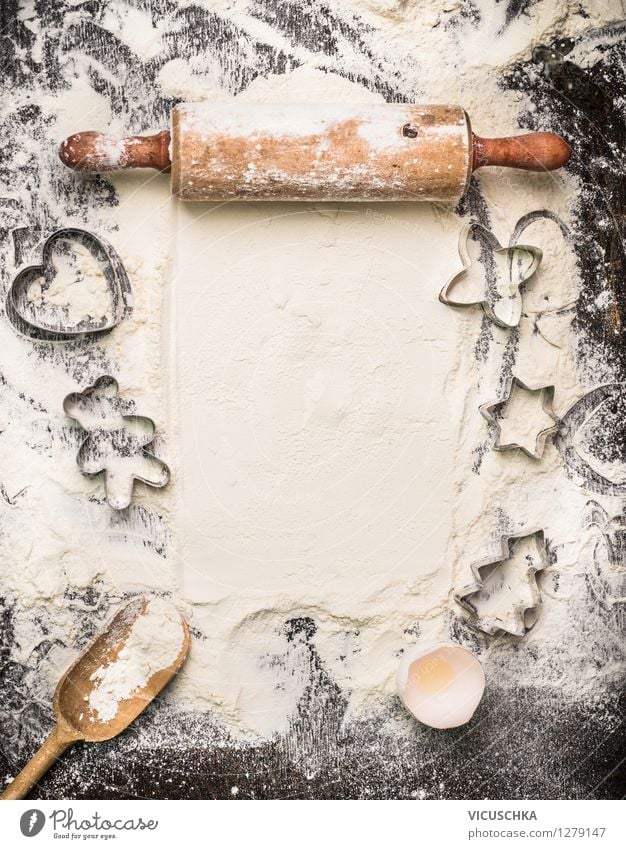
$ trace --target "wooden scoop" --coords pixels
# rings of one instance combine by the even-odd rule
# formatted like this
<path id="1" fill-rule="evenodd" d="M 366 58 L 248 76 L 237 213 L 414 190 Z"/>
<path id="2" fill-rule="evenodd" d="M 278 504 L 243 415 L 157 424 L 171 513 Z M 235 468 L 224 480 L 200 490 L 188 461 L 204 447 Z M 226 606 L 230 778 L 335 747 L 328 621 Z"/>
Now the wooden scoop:
<path id="1" fill-rule="evenodd" d="M 166 685 L 180 668 L 188 652 L 190 639 L 188 625 L 181 616 L 182 646 L 174 662 L 153 674 L 145 685 L 131 694 L 129 698 L 120 701 L 115 716 L 106 722 L 99 721 L 97 713 L 89 707 L 90 694 L 98 685 L 91 677 L 98 671 L 115 661 L 123 648 L 137 619 L 146 613 L 150 599 L 142 597 L 131 602 L 114 617 L 107 629 L 92 643 L 78 660 L 61 678 L 56 688 L 53 703 L 57 724 L 39 750 L 2 794 L 0 799 L 22 799 L 69 746 L 78 741 L 100 742 L 110 739 L 121 733 L 147 706 Z"/>

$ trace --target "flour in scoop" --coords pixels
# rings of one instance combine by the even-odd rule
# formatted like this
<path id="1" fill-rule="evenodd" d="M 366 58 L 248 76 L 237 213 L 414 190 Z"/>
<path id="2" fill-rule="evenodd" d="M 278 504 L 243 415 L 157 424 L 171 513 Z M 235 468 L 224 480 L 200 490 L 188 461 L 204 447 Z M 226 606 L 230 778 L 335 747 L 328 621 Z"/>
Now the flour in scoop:
<path id="1" fill-rule="evenodd" d="M 136 620 L 121 651 L 115 661 L 96 670 L 90 678 L 96 683 L 89 697 L 89 706 L 100 722 L 108 722 L 116 716 L 120 702 L 130 697 L 138 690 L 146 685 L 154 674 L 174 663 L 183 647 L 184 633 L 181 617 L 175 607 L 161 599 L 155 598 L 148 603 L 145 613 Z"/>

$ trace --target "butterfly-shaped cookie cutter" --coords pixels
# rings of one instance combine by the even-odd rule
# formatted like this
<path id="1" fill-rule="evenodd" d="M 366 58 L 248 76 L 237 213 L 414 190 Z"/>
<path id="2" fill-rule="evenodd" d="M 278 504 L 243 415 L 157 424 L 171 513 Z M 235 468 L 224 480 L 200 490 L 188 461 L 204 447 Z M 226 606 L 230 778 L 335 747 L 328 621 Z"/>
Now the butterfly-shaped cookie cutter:
<path id="1" fill-rule="evenodd" d="M 516 328 L 521 320 L 522 310 L 522 299 L 519 287 L 537 271 L 543 256 L 541 249 L 530 245 L 520 244 L 513 244 L 506 247 L 501 245 L 493 233 L 478 222 L 463 226 L 460 234 L 458 248 L 463 267 L 460 271 L 456 272 L 444 286 L 439 295 L 440 302 L 453 307 L 481 306 L 489 318 L 497 325 L 506 328 Z M 510 290 L 508 297 L 512 302 L 512 310 L 510 318 L 503 317 L 498 311 L 498 304 L 505 299 L 501 297 L 490 297 L 489 286 L 486 285 L 484 295 L 476 300 L 459 300 L 455 298 L 453 292 L 459 281 L 473 264 L 468 249 L 468 241 L 475 236 L 496 255 L 507 258 Z M 522 259 L 526 260 L 522 268 Z"/>

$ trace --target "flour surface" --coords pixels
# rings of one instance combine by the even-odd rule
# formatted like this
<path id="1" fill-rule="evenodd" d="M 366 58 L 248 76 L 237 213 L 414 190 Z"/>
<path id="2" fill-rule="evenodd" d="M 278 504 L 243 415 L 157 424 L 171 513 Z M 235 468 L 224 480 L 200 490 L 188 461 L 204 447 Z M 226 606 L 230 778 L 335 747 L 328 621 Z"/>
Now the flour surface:
<path id="1" fill-rule="evenodd" d="M 537 47 L 622 19 L 622 4 L 542 0 L 507 25 L 507 4 L 476 0 L 474 18 L 455 0 L 328 0 L 328 14 L 359 31 L 359 49 L 333 29 L 339 47 L 299 42 L 255 14 L 261 4 L 239 0 L 172 3 L 172 15 L 202 8 L 242 33 L 226 57 L 194 43 L 185 53 L 168 49 L 180 20 L 155 25 L 149 13 L 121 0 L 108 0 L 99 14 L 76 2 L 62 23 L 69 30 L 93 22 L 144 62 L 158 65 L 144 90 L 131 73 L 116 77 L 76 46 L 63 53 L 63 84 L 52 86 L 41 76 L 17 104 L 24 115 L 41 109 L 40 130 L 24 132 L 14 156 L 16 183 L 5 191 L 7 229 L 23 237 L 6 266 L 40 262 L 42 241 L 55 227 L 76 225 L 104 235 L 120 254 L 133 288 L 134 315 L 88 349 L 42 349 L 2 322 L 3 376 L 0 411 L 2 596 L 12 605 L 10 661 L 25 669 L 29 701 L 49 705 L 56 680 L 117 604 L 136 592 L 170 595 L 190 619 L 195 639 L 184 672 L 164 696 L 173 709 L 208 713 L 236 741 L 287 735 L 300 704 L 311 696 L 311 654 L 346 704 L 344 722 L 374 715 L 400 735 L 416 735 L 415 727 L 393 718 L 396 673 L 402 654 L 423 642 L 454 639 L 473 646 L 485 668 L 489 688 L 542 688 L 565 705 L 601 701 L 619 673 L 619 649 L 612 629 L 580 629 L 599 604 L 585 593 L 600 573 L 615 610 L 623 596 L 598 514 L 615 517 L 623 507 L 620 497 L 590 492 L 567 476 L 558 449 L 549 441 L 539 464 L 519 453 L 491 451 L 495 437 L 478 410 L 498 398 L 511 369 L 530 386 L 555 385 L 554 410 L 559 417 L 597 384 L 614 379 L 614 362 L 581 343 L 573 312 L 582 290 L 574 244 L 576 206 L 585 188 L 571 172 L 544 175 L 488 170 L 477 172 L 470 200 L 455 210 L 435 205 L 240 204 L 186 207 L 171 200 L 167 176 L 152 172 L 112 175 L 91 180 L 62 171 L 55 148 L 65 136 L 88 128 L 118 134 L 156 131 L 152 111 L 179 100 L 370 103 L 388 99 L 463 105 L 481 136 L 516 133 L 532 115 L 542 127 L 550 123 L 526 92 L 503 84 L 503 68 L 529 60 Z M 104 501 L 102 480 L 81 476 L 74 461 L 82 433 L 63 416 L 62 399 L 105 373 L 115 375 L 129 407 L 156 420 L 158 454 L 172 467 L 172 484 L 159 491 L 137 487 L 132 507 L 119 516 Z M 537 624 L 521 642 L 482 640 L 462 625 L 452 594 L 472 581 L 471 564 L 498 553 L 500 537 L 540 528 L 547 534 L 551 565 L 538 577 L 543 603 Z M 437 302 L 438 291 L 462 267 L 456 244 L 462 225 L 480 217 L 506 246 L 519 219 L 536 210 L 549 210 L 558 220 L 537 216 L 518 238 L 544 251 L 539 272 L 525 284 L 519 330 L 495 328 L 478 307 L 452 309 Z M 90 285 L 63 272 L 48 297 L 75 321 L 106 312 L 105 289 L 90 271 Z M 22 2 L 18 14 L 31 34 L 32 59 L 43 61 L 46 33 L 33 3 Z M 533 442 L 524 406 L 510 410 L 510 432 Z M 286 623 L 314 621 L 308 644 Z M 103 689 L 102 711 L 110 713 L 116 686 Z M 606 476 L 624 474 L 606 462 Z"/>

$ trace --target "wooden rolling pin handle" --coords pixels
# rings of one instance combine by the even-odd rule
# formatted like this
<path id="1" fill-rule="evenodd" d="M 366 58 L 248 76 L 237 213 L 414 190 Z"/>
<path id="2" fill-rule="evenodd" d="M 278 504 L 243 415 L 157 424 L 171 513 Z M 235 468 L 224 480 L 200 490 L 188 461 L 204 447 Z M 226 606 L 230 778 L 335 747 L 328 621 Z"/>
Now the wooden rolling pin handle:
<path id="1" fill-rule="evenodd" d="M 164 130 L 153 135 L 117 138 L 95 131 L 80 132 L 65 139 L 59 147 L 59 156 L 63 163 L 74 170 L 89 173 L 109 172 L 132 168 L 154 168 L 161 172 L 170 171 L 171 163 L 169 153 L 170 131 Z"/>
<path id="2" fill-rule="evenodd" d="M 473 134 L 473 170 L 486 166 L 501 166 L 531 171 L 550 171 L 558 169 L 567 164 L 571 155 L 571 148 L 565 140 L 556 134 L 547 132 L 536 132 L 520 136 L 488 139 L 482 138 Z"/>
<path id="3" fill-rule="evenodd" d="M 109 172 L 132 168 L 153 168 L 164 173 L 171 170 L 170 149 L 171 134 L 167 129 L 153 135 L 117 138 L 94 131 L 81 132 L 67 138 L 60 144 L 59 155 L 66 166 L 74 170 L 89 173 Z M 570 159 L 571 149 L 565 140 L 556 134 L 545 132 L 537 132 L 515 137 L 484 139 L 472 133 L 472 170 L 486 166 L 501 166 L 533 171 L 551 171 L 563 167 Z M 403 134 L 409 136 L 404 125 Z"/>
<path id="4" fill-rule="evenodd" d="M 50 768 L 67 748 L 77 739 L 68 735 L 57 725 L 46 739 L 40 748 L 17 776 L 0 796 L 0 800 L 13 800 L 25 798 L 33 787 Z"/>

